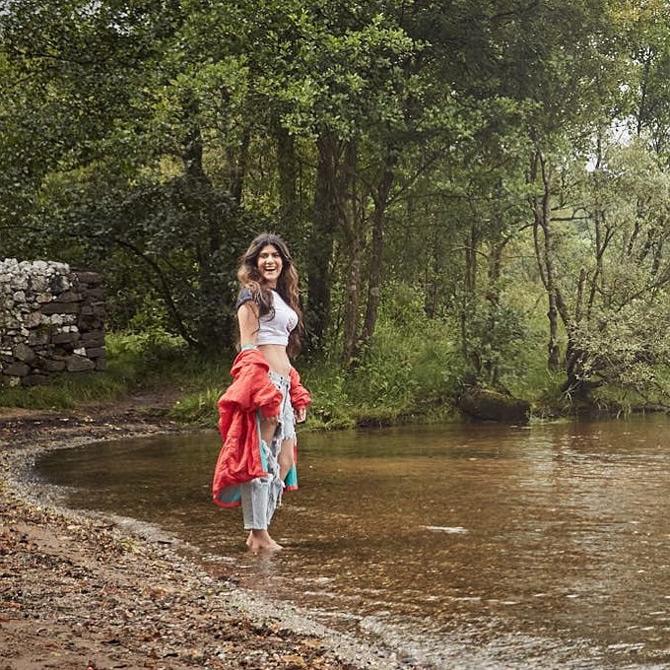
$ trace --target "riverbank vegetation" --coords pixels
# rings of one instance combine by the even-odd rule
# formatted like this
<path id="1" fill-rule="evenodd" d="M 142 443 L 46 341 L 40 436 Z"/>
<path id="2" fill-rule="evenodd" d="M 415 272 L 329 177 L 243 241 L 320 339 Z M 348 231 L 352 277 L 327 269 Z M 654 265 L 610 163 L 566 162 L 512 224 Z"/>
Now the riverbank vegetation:
<path id="1" fill-rule="evenodd" d="M 0 15 L 0 157 L 0 256 L 56 259 L 104 273 L 109 315 L 109 371 L 37 390 L 0 389 L 0 403 L 60 406 L 94 397 L 112 399 L 146 386 L 178 388 L 174 415 L 211 423 L 212 403 L 226 383 L 234 336 L 235 263 L 255 232 L 272 229 L 287 238 L 302 272 L 307 335 L 299 366 L 315 395 L 312 425 L 334 427 L 446 417 L 464 385 L 477 384 L 531 400 L 539 413 L 664 404 L 670 391 L 670 77 L 670 12 L 665 0 L 556 2 L 372 2 L 272 0 L 226 3 L 155 1 L 92 3 L 83 0 L 24 1 Z"/>

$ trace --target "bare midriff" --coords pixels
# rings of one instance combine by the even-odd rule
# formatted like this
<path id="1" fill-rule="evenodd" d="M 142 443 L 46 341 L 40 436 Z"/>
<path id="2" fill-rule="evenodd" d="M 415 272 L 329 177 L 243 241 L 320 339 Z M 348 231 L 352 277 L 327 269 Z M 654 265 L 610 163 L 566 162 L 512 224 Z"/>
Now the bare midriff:
<path id="1" fill-rule="evenodd" d="M 258 349 L 263 355 L 269 365 L 271 370 L 279 374 L 288 379 L 291 367 L 292 367 L 286 351 L 286 346 L 275 344 L 265 344 L 263 345 L 258 345 Z"/>

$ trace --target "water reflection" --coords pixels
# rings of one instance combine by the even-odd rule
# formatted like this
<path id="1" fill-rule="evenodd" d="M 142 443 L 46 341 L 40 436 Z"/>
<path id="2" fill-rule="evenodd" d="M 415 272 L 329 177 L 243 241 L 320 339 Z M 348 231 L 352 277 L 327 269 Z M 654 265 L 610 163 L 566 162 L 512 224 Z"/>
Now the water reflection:
<path id="1" fill-rule="evenodd" d="M 217 434 L 147 439 L 50 454 L 38 466 L 49 481 L 73 487 L 70 505 L 105 510 L 158 523 L 212 553 L 237 558 L 218 567 L 247 585 L 313 608 L 325 619 L 401 642 L 407 655 L 444 667 L 458 659 L 458 668 L 670 667 L 670 578 L 667 546 L 670 533 L 668 506 L 670 452 L 666 449 L 667 418 L 659 417 L 626 421 L 540 425 L 530 429 L 469 425 L 302 436 L 300 455 L 301 491 L 287 495 L 272 532 L 287 548 L 278 556 L 262 560 L 244 554 L 239 513 L 217 510 L 209 501 L 209 480 L 217 449 Z"/>

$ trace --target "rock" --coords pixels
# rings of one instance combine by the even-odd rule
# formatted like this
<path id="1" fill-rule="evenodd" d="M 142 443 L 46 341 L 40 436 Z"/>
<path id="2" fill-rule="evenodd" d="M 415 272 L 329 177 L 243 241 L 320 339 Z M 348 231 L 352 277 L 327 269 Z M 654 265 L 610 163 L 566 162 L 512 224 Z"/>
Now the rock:
<path id="1" fill-rule="evenodd" d="M 79 340 L 79 333 L 69 332 L 59 332 L 52 337 L 52 342 L 55 344 L 73 343 Z"/>
<path id="2" fill-rule="evenodd" d="M 105 297 L 105 289 L 101 287 L 96 288 L 91 288 L 86 291 L 86 298 L 89 299 L 102 301 Z"/>
<path id="3" fill-rule="evenodd" d="M 43 305 L 41 311 L 43 315 L 60 314 L 75 314 L 79 313 L 79 305 L 74 302 L 63 303 L 59 302 L 53 302 Z"/>
<path id="4" fill-rule="evenodd" d="M 10 376 L 21 377 L 28 375 L 30 371 L 30 367 L 26 364 L 21 362 L 15 362 L 10 364 L 3 369 L 3 374 Z"/>
<path id="5" fill-rule="evenodd" d="M 44 369 L 49 372 L 59 372 L 65 370 L 66 365 L 65 360 L 50 359 L 46 359 L 43 364 Z"/>
<path id="6" fill-rule="evenodd" d="M 50 300 L 52 299 L 52 295 L 46 292 L 48 285 L 47 277 L 38 275 L 33 275 L 30 281 L 30 285 L 32 290 L 43 296 L 48 295 Z"/>
<path id="7" fill-rule="evenodd" d="M 26 277 L 21 275 L 14 275 L 11 280 L 10 285 L 15 291 L 22 291 L 28 288 L 28 282 Z"/>
<path id="8" fill-rule="evenodd" d="M 104 333 L 97 331 L 92 331 L 81 334 L 81 338 L 82 342 L 86 347 L 99 347 L 104 346 Z"/>
<path id="9" fill-rule="evenodd" d="M 467 388 L 460 397 L 458 403 L 461 410 L 475 419 L 494 421 L 506 423 L 519 423 L 524 424 L 528 423 L 530 416 L 530 403 L 492 390 L 473 386 Z"/>
<path id="10" fill-rule="evenodd" d="M 90 360 L 82 356 L 76 355 L 70 355 L 66 360 L 66 367 L 67 371 L 72 372 L 80 372 L 87 371 L 95 369 L 95 364 Z"/>
<path id="11" fill-rule="evenodd" d="M 47 330 L 43 330 L 33 330 L 29 332 L 27 339 L 28 345 L 38 346 L 45 345 L 49 342 L 50 334 Z"/>
<path id="12" fill-rule="evenodd" d="M 102 283 L 102 277 L 99 273 L 83 271 L 75 271 L 74 274 L 80 282 L 91 285 L 92 286 L 96 286 Z"/>
<path id="13" fill-rule="evenodd" d="M 60 275 L 54 275 L 49 282 L 49 288 L 53 294 L 59 294 L 69 289 L 71 285 L 67 277 Z"/>
<path id="14" fill-rule="evenodd" d="M 15 387 L 21 385 L 21 377 L 16 377 L 5 375 L 3 370 L 3 374 L 0 377 L 0 386 L 4 386 Z"/>
<path id="15" fill-rule="evenodd" d="M 48 382 L 48 378 L 46 375 L 36 374 L 32 374 L 23 378 L 22 382 L 24 386 L 33 386 L 46 384 Z"/>
<path id="16" fill-rule="evenodd" d="M 62 293 L 58 296 L 57 301 L 61 303 L 66 303 L 77 302 L 82 300 L 82 296 L 81 294 L 71 290 L 69 290 Z"/>
<path id="17" fill-rule="evenodd" d="M 96 347 L 90 348 L 86 347 L 85 352 L 86 356 L 92 359 L 99 358 L 105 356 L 105 351 L 104 347 Z"/>
<path id="18" fill-rule="evenodd" d="M 43 320 L 42 314 L 36 311 L 29 314 L 24 318 L 23 322 L 26 328 L 34 328 L 41 324 Z"/>
<path id="19" fill-rule="evenodd" d="M 35 354 L 32 348 L 24 344 L 19 344 L 14 347 L 12 352 L 14 357 L 19 361 L 26 363 L 30 363 L 35 360 Z"/>
<path id="20" fill-rule="evenodd" d="M 81 331 L 87 331 L 102 330 L 103 323 L 98 317 L 94 316 L 80 316 L 77 325 Z"/>

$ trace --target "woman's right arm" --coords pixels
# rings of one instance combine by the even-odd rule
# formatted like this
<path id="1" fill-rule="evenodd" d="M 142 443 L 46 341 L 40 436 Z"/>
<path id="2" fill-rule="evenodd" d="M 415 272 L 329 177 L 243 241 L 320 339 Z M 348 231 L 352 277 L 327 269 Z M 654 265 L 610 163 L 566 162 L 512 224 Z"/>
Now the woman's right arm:
<path id="1" fill-rule="evenodd" d="M 240 332 L 240 349 L 254 347 L 256 346 L 256 335 L 259 323 L 258 316 L 258 306 L 252 301 L 246 301 L 238 309 L 237 314 Z"/>

